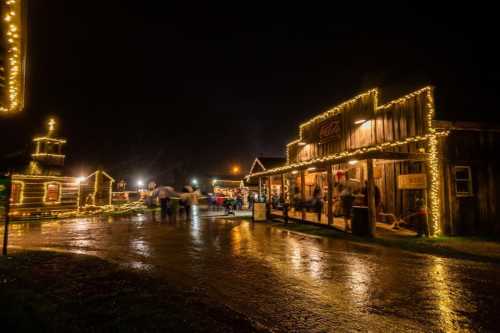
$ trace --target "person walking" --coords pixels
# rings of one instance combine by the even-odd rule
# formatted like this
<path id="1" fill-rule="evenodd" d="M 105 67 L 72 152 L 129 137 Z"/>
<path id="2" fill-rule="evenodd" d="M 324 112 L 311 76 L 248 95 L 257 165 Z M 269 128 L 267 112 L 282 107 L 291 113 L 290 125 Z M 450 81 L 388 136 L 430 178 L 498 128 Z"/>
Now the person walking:
<path id="1" fill-rule="evenodd" d="M 183 208 L 184 208 L 186 219 L 189 220 L 190 218 L 190 213 L 192 202 L 192 194 L 190 190 L 186 187 L 184 187 L 180 196 L 180 203 Z"/>
<path id="2" fill-rule="evenodd" d="M 350 187 L 351 186 L 345 186 L 340 195 L 340 199 L 342 203 L 342 208 L 344 216 L 345 228 L 346 232 L 351 230 L 350 221 L 352 212 L 352 208 L 353 204 L 355 198 Z"/>
<path id="3" fill-rule="evenodd" d="M 323 207 L 323 200 L 321 190 L 319 186 L 316 186 L 313 192 L 313 200 L 312 205 L 314 209 L 314 210 L 317 214 L 318 222 L 321 222 L 322 211 Z"/>
<path id="4" fill-rule="evenodd" d="M 160 203 L 160 210 L 161 220 L 164 221 L 168 214 L 169 204 L 170 199 L 169 196 L 168 190 L 164 187 L 163 187 L 158 190 L 158 196 Z"/>

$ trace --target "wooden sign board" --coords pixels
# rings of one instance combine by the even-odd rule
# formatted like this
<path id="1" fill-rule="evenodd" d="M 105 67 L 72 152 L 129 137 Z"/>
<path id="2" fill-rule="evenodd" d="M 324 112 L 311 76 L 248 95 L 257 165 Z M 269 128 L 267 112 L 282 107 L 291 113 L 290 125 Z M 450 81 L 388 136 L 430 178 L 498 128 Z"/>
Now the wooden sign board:
<path id="1" fill-rule="evenodd" d="M 256 202 L 253 206 L 253 213 L 252 217 L 254 221 L 265 221 L 267 220 L 266 207 L 266 203 L 260 203 Z"/>
<path id="2" fill-rule="evenodd" d="M 325 143 L 340 139 L 342 134 L 341 120 L 340 116 L 337 116 L 322 122 L 319 126 L 319 143 Z"/>
<path id="3" fill-rule="evenodd" d="M 426 189 L 427 187 L 427 181 L 426 174 L 422 173 L 417 173 L 419 174 L 411 174 L 399 175 L 398 178 L 398 189 L 402 190 L 417 189 Z"/>

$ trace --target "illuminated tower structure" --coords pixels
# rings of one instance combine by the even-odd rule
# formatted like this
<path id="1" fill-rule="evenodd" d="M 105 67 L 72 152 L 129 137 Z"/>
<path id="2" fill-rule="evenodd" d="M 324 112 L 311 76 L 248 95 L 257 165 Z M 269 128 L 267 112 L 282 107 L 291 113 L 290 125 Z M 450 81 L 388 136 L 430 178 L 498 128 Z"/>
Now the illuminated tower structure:
<path id="1" fill-rule="evenodd" d="M 27 0 L 0 0 L 0 114 L 9 114 L 23 110 L 25 97 L 26 57 L 27 36 L 26 11 L 25 9 Z"/>
<path id="2" fill-rule="evenodd" d="M 33 139 L 33 151 L 31 155 L 31 161 L 29 167 L 28 174 L 37 175 L 50 175 L 57 176 L 62 174 L 62 169 L 64 165 L 65 157 L 63 153 L 63 146 L 66 142 L 66 140 L 55 136 L 56 127 L 56 123 L 54 119 L 49 119 L 47 134 Z"/>

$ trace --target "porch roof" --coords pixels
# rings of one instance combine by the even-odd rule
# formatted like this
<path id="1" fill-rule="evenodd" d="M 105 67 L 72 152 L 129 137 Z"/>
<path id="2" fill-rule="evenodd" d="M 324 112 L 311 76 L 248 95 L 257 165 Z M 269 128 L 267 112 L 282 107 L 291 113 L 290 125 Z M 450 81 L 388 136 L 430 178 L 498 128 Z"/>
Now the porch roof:
<path id="1" fill-rule="evenodd" d="M 436 136 L 445 136 L 449 133 L 446 131 L 441 131 L 420 136 L 415 136 L 407 138 L 403 140 L 397 141 L 386 142 L 376 145 L 369 146 L 357 149 L 338 153 L 306 161 L 287 164 L 260 172 L 247 175 L 248 179 L 255 177 L 265 176 L 284 173 L 296 170 L 306 169 L 310 167 L 320 167 L 324 165 L 342 163 L 346 162 L 353 159 L 357 159 L 361 160 L 370 158 L 375 159 L 408 160 L 427 160 L 428 153 L 410 153 L 387 151 L 388 149 L 402 146 L 414 142 L 422 142 Z"/>

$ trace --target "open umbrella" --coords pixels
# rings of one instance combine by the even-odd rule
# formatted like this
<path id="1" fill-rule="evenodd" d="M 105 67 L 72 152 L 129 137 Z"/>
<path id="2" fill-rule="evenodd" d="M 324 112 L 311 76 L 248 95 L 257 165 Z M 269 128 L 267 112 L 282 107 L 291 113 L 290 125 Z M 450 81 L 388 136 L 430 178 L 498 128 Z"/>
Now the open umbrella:
<path id="1" fill-rule="evenodd" d="M 172 186 L 162 186 L 160 187 L 159 187 L 153 192 L 153 196 L 167 197 L 169 198 L 174 197 L 178 197 L 179 195 Z"/>

